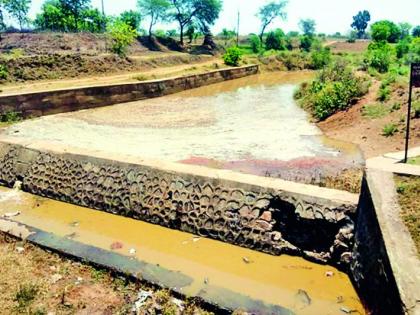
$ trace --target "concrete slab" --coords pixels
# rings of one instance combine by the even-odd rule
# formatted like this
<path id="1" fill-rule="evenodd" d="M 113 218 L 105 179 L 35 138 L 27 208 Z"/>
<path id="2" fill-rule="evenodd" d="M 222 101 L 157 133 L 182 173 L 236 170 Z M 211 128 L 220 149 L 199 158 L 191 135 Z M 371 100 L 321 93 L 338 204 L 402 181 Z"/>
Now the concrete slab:
<path id="1" fill-rule="evenodd" d="M 420 176 L 420 166 L 401 163 L 404 160 L 405 154 L 404 150 L 399 152 L 388 153 L 384 155 L 366 160 L 366 164 L 367 168 L 376 170 L 380 170 L 393 173 L 404 175 L 409 175 Z M 420 156 L 420 147 L 416 147 L 409 150 L 408 155 L 409 158 Z"/>

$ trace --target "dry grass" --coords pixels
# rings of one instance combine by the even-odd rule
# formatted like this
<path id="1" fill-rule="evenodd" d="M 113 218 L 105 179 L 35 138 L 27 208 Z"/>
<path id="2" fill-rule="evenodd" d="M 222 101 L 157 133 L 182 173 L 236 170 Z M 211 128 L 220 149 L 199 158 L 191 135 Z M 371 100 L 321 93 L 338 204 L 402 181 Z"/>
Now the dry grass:
<path id="1" fill-rule="evenodd" d="M 139 290 L 154 290 L 142 284 L 129 281 L 125 278 L 116 276 L 106 271 L 97 269 L 90 266 L 64 258 L 39 248 L 31 244 L 20 242 L 0 232 L 0 314 L 34 314 L 38 315 L 52 313 L 57 314 L 131 314 L 131 308 L 137 297 Z M 181 313 L 171 301 L 171 296 L 168 291 L 154 291 L 152 301 L 138 314 L 150 314 L 151 305 L 167 314 L 177 314 Z M 191 314 L 209 314 L 203 310 L 192 301 L 187 301 L 184 313 Z"/>
<path id="2" fill-rule="evenodd" d="M 399 201 L 401 209 L 401 215 L 405 223 L 408 228 L 417 248 L 417 251 L 420 255 L 420 177 L 396 176 L 395 180 L 399 197 Z"/>

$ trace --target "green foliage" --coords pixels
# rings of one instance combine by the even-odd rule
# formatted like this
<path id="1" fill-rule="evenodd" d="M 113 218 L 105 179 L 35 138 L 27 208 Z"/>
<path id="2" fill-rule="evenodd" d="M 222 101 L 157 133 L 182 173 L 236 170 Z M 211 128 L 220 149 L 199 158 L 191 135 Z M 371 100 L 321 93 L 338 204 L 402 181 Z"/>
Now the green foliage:
<path id="1" fill-rule="evenodd" d="M 382 20 L 384 21 L 379 21 L 372 24 L 371 29 L 371 35 L 373 40 L 379 42 L 383 41 L 391 43 L 397 43 L 401 36 L 401 31 L 397 24 L 387 20 Z"/>
<path id="2" fill-rule="evenodd" d="M 278 2 L 272 1 L 266 4 L 259 8 L 257 15 L 261 22 L 261 26 L 260 39 L 262 43 L 263 37 L 266 29 L 275 19 L 280 18 L 285 20 L 287 16 L 285 10 L 286 4 L 287 6 L 287 1 L 283 0 L 279 0 Z"/>
<path id="3" fill-rule="evenodd" d="M 312 67 L 314 69 L 321 69 L 326 66 L 331 62 L 331 52 L 329 47 L 324 47 L 320 45 L 312 51 L 310 55 L 311 59 Z"/>
<path id="4" fill-rule="evenodd" d="M 122 21 L 131 27 L 132 29 L 137 30 L 139 29 L 141 20 L 141 15 L 137 11 L 131 10 L 127 10 L 129 11 L 124 11 L 120 16 L 120 20 Z"/>
<path id="5" fill-rule="evenodd" d="M 383 127 L 382 135 L 386 137 L 390 137 L 394 135 L 397 131 L 398 133 L 398 128 L 395 124 L 391 123 L 387 124 Z"/>
<path id="6" fill-rule="evenodd" d="M 417 38 L 414 38 L 409 46 L 409 50 L 408 53 L 405 57 L 406 61 L 407 64 L 414 63 L 419 63 L 420 61 L 420 37 L 415 37 Z"/>
<path id="7" fill-rule="evenodd" d="M 312 36 L 311 36 L 304 35 L 300 37 L 300 48 L 304 51 L 308 52 L 310 51 L 313 44 L 314 40 Z"/>
<path id="8" fill-rule="evenodd" d="M 166 31 L 166 36 L 169 37 L 173 37 L 177 36 L 177 32 L 176 29 L 171 29 Z M 194 32 L 192 32 L 192 37 L 194 37 Z M 188 32 L 187 30 L 187 34 L 188 36 Z M 191 28 L 187 29 L 190 30 L 190 29 Z M 192 42 L 192 39 L 191 40 Z"/>
<path id="9" fill-rule="evenodd" d="M 351 43 L 355 43 L 358 36 L 357 32 L 355 31 L 351 31 L 347 40 L 347 42 Z"/>
<path id="10" fill-rule="evenodd" d="M 356 32 L 357 38 L 361 39 L 365 37 L 365 32 L 369 22 L 371 18 L 369 11 L 365 10 L 363 11 L 359 11 L 357 15 L 353 17 L 353 22 L 351 26 Z"/>
<path id="11" fill-rule="evenodd" d="M 299 26 L 303 32 L 304 35 L 312 37 L 315 33 L 316 22 L 312 19 L 301 19 L 299 22 Z"/>
<path id="12" fill-rule="evenodd" d="M 143 15 L 148 17 L 150 21 L 148 31 L 150 38 L 153 34 L 153 27 L 159 22 L 165 21 L 168 17 L 168 11 L 170 7 L 170 2 L 167 0 L 138 0 L 137 5 Z"/>
<path id="13" fill-rule="evenodd" d="M 13 111 L 10 111 L 0 115 L 0 122 L 7 123 L 14 123 L 19 121 L 23 119 L 22 118 L 21 114 Z"/>
<path id="14" fill-rule="evenodd" d="M 396 46 L 396 55 L 398 59 L 400 59 L 404 57 L 409 52 L 410 48 L 410 42 L 407 38 L 403 38 L 405 39 L 400 40 Z"/>
<path id="15" fill-rule="evenodd" d="M 268 33 L 265 44 L 267 50 L 284 50 L 286 49 L 285 44 L 285 36 L 284 32 L 280 29 L 276 30 Z"/>
<path id="16" fill-rule="evenodd" d="M 187 28 L 186 36 L 188 37 L 189 41 L 189 43 L 192 43 L 193 39 L 195 38 L 196 30 L 194 25 L 189 25 L 188 30 Z"/>
<path id="17" fill-rule="evenodd" d="M 381 86 L 381 87 L 378 91 L 377 100 L 383 102 L 385 102 L 389 100 L 391 95 L 391 91 L 389 87 L 387 86 Z"/>
<path id="18" fill-rule="evenodd" d="M 382 104 L 372 104 L 368 105 L 365 105 L 362 110 L 362 114 L 363 116 L 368 118 L 373 119 L 381 118 L 389 114 L 389 109 L 385 106 Z"/>
<path id="19" fill-rule="evenodd" d="M 112 45 L 111 50 L 115 53 L 122 57 L 126 55 L 126 51 L 129 45 L 133 43 L 138 33 L 130 26 L 119 19 L 116 20 L 109 24 L 107 32 L 112 41 Z"/>
<path id="20" fill-rule="evenodd" d="M 7 12 L 14 18 L 18 21 L 21 30 L 23 29 L 24 25 L 26 25 L 29 21 L 28 17 L 28 13 L 30 8 L 31 0 L 3 0 L 4 6 Z"/>
<path id="21" fill-rule="evenodd" d="M 300 70 L 307 69 L 311 67 L 311 61 L 309 58 L 308 54 L 301 52 L 294 51 L 292 52 L 286 51 L 284 52 L 280 52 L 276 57 L 277 60 L 283 63 L 288 70 Z"/>
<path id="22" fill-rule="evenodd" d="M 76 31 L 102 32 L 104 30 L 107 20 L 98 9 L 93 9 L 90 5 L 90 1 L 76 1 L 74 4 L 69 1 L 59 0 L 47 0 L 42 6 L 41 13 L 37 14 L 34 24 L 38 29 L 42 30 L 59 31 L 63 32 Z"/>
<path id="23" fill-rule="evenodd" d="M 400 35 L 400 39 L 404 39 L 410 36 L 410 32 L 412 28 L 412 25 L 410 23 L 402 22 L 404 23 L 399 23 Z"/>
<path id="24" fill-rule="evenodd" d="M 414 101 L 412 104 L 413 118 L 416 119 L 420 118 L 420 101 Z"/>
<path id="25" fill-rule="evenodd" d="M 367 66 L 375 69 L 380 73 L 384 73 L 388 71 L 392 62 L 394 58 L 394 50 L 390 45 L 383 41 L 379 42 L 374 42 L 369 44 L 367 54 L 366 52 L 364 61 Z"/>
<path id="26" fill-rule="evenodd" d="M 262 44 L 259 37 L 257 35 L 253 34 L 251 34 L 248 39 L 250 43 L 251 48 L 253 52 L 254 53 L 258 53 L 261 49 L 261 44 Z"/>
<path id="27" fill-rule="evenodd" d="M 6 65 L 2 64 L 0 64 L 0 81 L 4 81 L 8 79 L 9 73 Z"/>
<path id="28" fill-rule="evenodd" d="M 343 60 L 338 60 L 331 64 L 319 73 L 317 78 L 311 84 L 302 86 L 300 90 L 296 95 L 303 107 L 311 111 L 316 118 L 320 120 L 325 119 L 339 110 L 345 110 L 358 98 L 367 93 L 368 87 L 364 79 L 354 75 L 350 67 Z"/>
<path id="29" fill-rule="evenodd" d="M 228 48 L 226 52 L 223 56 L 224 63 L 227 65 L 232 66 L 238 66 L 242 56 L 242 52 L 241 51 L 238 47 L 234 46 L 229 48 Z"/>
<path id="30" fill-rule="evenodd" d="M 18 291 L 15 295 L 15 300 L 18 304 L 19 309 L 20 308 L 25 308 L 29 306 L 35 299 L 37 295 L 39 290 L 37 286 L 32 284 L 28 284 L 26 285 L 20 286 Z"/>
<path id="31" fill-rule="evenodd" d="M 412 36 L 415 37 L 420 37 L 420 25 L 418 25 L 414 27 L 412 31 Z"/>

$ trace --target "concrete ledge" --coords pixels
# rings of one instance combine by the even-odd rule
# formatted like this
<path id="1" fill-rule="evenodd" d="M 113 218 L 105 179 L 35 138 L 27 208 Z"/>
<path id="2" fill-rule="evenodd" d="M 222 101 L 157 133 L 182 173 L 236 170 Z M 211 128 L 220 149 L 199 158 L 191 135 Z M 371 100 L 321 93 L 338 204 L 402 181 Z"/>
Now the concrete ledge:
<path id="1" fill-rule="evenodd" d="M 358 219 L 356 225 L 355 246 L 353 254 L 354 258 L 351 268 L 355 283 L 372 314 L 420 314 L 420 265 L 414 244 L 406 227 L 402 221 L 392 173 L 375 170 L 368 170 L 363 184 L 361 197 L 358 210 Z"/>
<path id="2" fill-rule="evenodd" d="M 258 73 L 258 65 L 251 65 L 242 67 L 217 70 L 206 73 L 146 82 L 100 86 L 83 87 L 31 93 L 0 96 L 0 114 L 11 112 L 21 113 L 23 117 L 36 117 L 46 115 L 104 106 L 134 101 L 166 95 L 215 83 L 239 78 Z"/>
<path id="3" fill-rule="evenodd" d="M 283 253 L 298 255 L 318 262 L 329 263 L 346 268 L 350 258 L 357 196 L 349 193 L 276 179 L 243 174 L 227 171 L 160 161 L 148 161 L 133 157 L 111 156 L 98 152 L 79 151 L 71 148 L 48 147 L 45 143 L 20 144 L 2 142 L 0 146 L 0 182 L 10 187 L 18 179 L 23 181 L 23 189 L 28 192 L 78 205 L 131 217 L 145 221 L 277 255 Z"/>

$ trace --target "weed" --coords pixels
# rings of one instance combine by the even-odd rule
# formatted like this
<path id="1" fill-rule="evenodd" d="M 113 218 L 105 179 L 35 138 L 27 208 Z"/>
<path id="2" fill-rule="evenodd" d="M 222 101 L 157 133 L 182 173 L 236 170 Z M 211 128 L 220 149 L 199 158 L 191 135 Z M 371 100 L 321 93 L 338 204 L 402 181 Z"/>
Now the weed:
<path id="1" fill-rule="evenodd" d="M 7 80 L 7 79 L 9 75 L 8 69 L 6 65 L 0 64 L 0 81 L 4 81 Z"/>
<path id="2" fill-rule="evenodd" d="M 0 122 L 5 123 L 14 123 L 19 121 L 22 120 L 22 117 L 20 113 L 11 111 L 3 114 L 0 114 Z"/>
<path id="3" fill-rule="evenodd" d="M 420 101 L 416 101 L 412 103 L 412 109 L 414 116 L 413 118 L 417 119 L 420 118 Z"/>
<path id="4" fill-rule="evenodd" d="M 38 293 L 38 288 L 36 285 L 32 284 L 25 284 L 27 285 L 20 286 L 18 291 L 15 296 L 15 300 L 18 304 L 19 309 L 20 308 L 25 308 L 29 306 L 33 301 L 36 297 Z"/>
<path id="5" fill-rule="evenodd" d="M 380 118 L 386 116 L 389 112 L 388 108 L 387 108 L 382 104 L 371 104 L 369 105 L 365 105 L 362 110 L 362 114 L 363 116 L 371 119 L 375 119 Z"/>
<path id="6" fill-rule="evenodd" d="M 107 274 L 106 271 L 93 268 L 91 270 L 91 274 L 92 278 L 96 281 L 100 281 L 100 280 L 104 279 Z"/>
<path id="7" fill-rule="evenodd" d="M 399 102 L 395 103 L 392 105 L 390 111 L 391 109 L 391 112 L 397 111 L 401 109 L 401 103 L 397 103 Z"/>
<path id="8" fill-rule="evenodd" d="M 398 128 L 395 124 L 391 123 L 390 124 L 386 124 L 383 128 L 382 135 L 386 137 L 390 137 L 394 135 L 397 131 L 398 133 Z"/>
<path id="9" fill-rule="evenodd" d="M 147 81 L 149 78 L 147 76 L 143 75 L 139 75 L 132 78 L 138 81 Z"/>
<path id="10" fill-rule="evenodd" d="M 391 91 L 389 87 L 387 86 L 383 86 L 385 87 L 381 87 L 378 91 L 378 93 L 377 100 L 383 102 L 384 102 L 389 100 L 391 95 Z"/>

